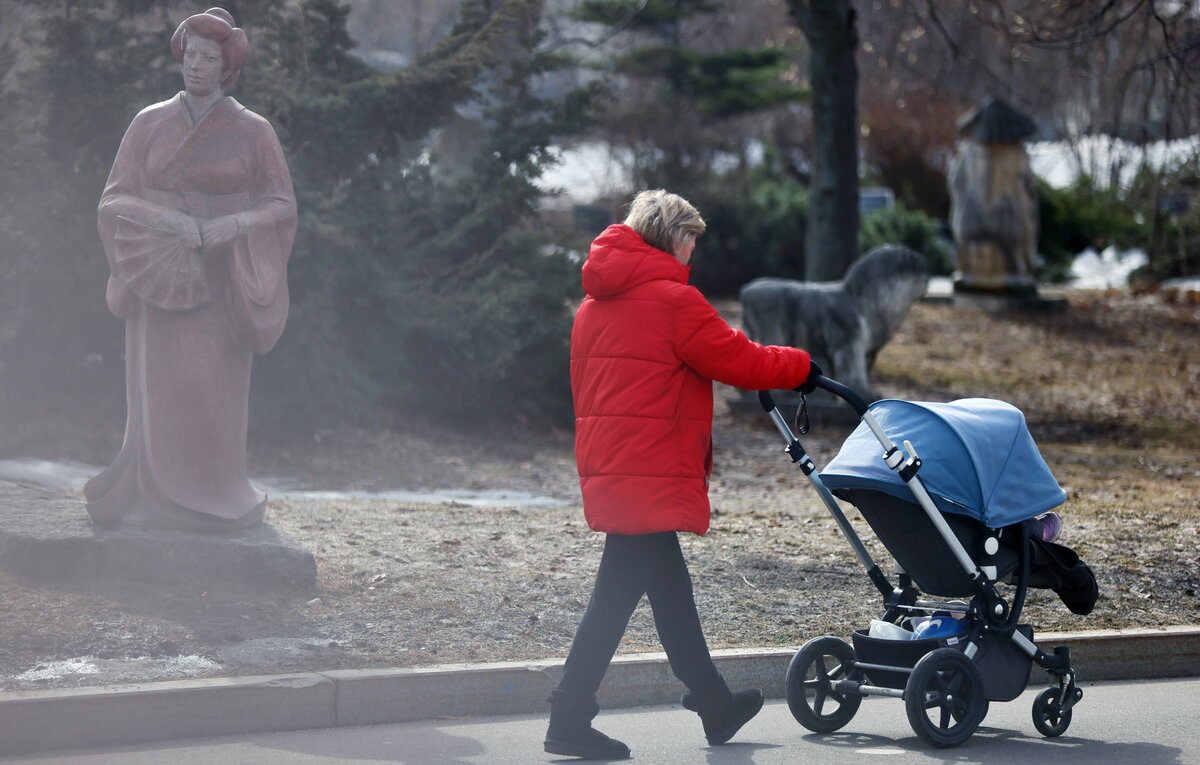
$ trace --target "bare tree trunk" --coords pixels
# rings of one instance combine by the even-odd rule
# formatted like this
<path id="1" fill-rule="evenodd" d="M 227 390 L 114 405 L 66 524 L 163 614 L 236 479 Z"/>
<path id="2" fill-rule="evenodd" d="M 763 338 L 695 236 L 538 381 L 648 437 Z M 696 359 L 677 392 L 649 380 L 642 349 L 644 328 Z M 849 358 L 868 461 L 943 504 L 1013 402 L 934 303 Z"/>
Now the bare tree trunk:
<path id="1" fill-rule="evenodd" d="M 789 0 L 790 11 L 807 38 L 811 50 L 810 73 L 814 135 L 813 163 L 805 249 L 805 276 L 810 281 L 839 280 L 858 255 L 857 86 L 855 12 L 849 0 Z"/>

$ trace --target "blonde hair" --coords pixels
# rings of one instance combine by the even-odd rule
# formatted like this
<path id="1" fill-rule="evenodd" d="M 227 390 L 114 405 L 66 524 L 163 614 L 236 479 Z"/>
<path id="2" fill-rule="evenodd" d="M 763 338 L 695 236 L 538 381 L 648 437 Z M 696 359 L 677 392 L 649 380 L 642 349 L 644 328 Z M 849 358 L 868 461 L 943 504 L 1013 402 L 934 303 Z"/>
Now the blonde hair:
<path id="1" fill-rule="evenodd" d="M 639 191 L 633 198 L 624 224 L 635 230 L 650 245 L 673 255 L 675 246 L 689 236 L 697 236 L 705 231 L 706 225 L 696 208 L 680 196 L 661 189 Z"/>

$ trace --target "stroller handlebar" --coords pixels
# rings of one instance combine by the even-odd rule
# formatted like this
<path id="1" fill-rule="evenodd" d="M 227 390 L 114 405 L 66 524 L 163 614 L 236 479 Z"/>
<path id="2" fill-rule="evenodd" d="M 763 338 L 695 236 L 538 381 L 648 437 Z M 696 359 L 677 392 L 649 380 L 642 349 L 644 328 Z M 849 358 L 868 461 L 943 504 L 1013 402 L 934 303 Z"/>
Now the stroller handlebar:
<path id="1" fill-rule="evenodd" d="M 860 417 L 866 413 L 868 409 L 866 401 L 856 392 L 843 384 L 822 375 L 818 375 L 807 381 L 816 387 L 825 390 L 842 399 L 853 408 Z M 758 392 L 760 404 L 766 412 L 770 412 L 776 408 L 771 392 L 764 390 Z"/>
<path id="2" fill-rule="evenodd" d="M 769 413 L 777 407 L 769 390 L 759 390 L 758 395 L 759 401 L 764 410 Z"/>
<path id="3" fill-rule="evenodd" d="M 868 406 L 865 400 L 855 391 L 843 384 L 819 374 L 812 382 L 817 387 L 823 389 L 844 400 L 860 417 L 868 412 Z"/>

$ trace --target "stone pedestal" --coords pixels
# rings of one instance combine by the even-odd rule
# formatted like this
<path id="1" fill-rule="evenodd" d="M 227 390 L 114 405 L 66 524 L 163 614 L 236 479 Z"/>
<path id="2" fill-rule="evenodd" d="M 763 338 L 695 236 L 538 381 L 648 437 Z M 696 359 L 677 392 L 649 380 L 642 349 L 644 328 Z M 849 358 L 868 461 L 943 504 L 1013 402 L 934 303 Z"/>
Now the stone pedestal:
<path id="1" fill-rule="evenodd" d="M 1037 291 L 1029 293 L 1011 293 L 1000 291 L 980 291 L 955 289 L 952 299 L 953 306 L 997 313 L 1009 312 L 1044 313 L 1058 313 L 1066 310 L 1068 304 L 1064 294 L 1050 291 Z"/>
<path id="2" fill-rule="evenodd" d="M 81 582 L 114 579 L 167 587 L 184 585 L 223 588 L 309 588 L 316 583 L 316 565 L 313 556 L 288 535 L 267 524 L 240 531 L 206 534 L 117 527 L 109 530 L 91 525 L 82 500 L 54 489 L 0 482 L 0 568 L 14 574 L 46 582 Z"/>

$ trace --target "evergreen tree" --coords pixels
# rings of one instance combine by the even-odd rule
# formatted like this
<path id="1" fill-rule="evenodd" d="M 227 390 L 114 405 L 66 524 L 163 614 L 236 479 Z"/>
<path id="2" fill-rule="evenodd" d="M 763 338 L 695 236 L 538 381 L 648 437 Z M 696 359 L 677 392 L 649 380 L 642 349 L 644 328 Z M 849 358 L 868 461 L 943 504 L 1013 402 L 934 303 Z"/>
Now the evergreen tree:
<path id="1" fill-rule="evenodd" d="M 625 88 L 606 121 L 611 140 L 631 148 L 635 154 L 634 180 L 637 185 L 687 189 L 711 176 L 719 151 L 743 155 L 747 149 L 741 131 L 729 131 L 730 120 L 805 99 L 807 92 L 781 77 L 792 64 L 787 49 L 772 47 L 725 50 L 699 50 L 689 44 L 685 30 L 696 21 L 720 10 L 723 5 L 712 0 L 584 0 L 573 13 L 577 19 L 602 26 L 606 39 L 620 34 L 633 40 L 633 49 L 611 60 L 611 72 L 631 82 L 650 86 L 648 95 L 639 99 L 628 96 L 635 89 Z"/>
<path id="2" fill-rule="evenodd" d="M 162 70 L 170 56 L 160 30 L 127 26 L 125 14 L 144 12 L 146 3 L 77 1 L 46 6 L 27 38 L 14 40 L 5 58 L 0 84 L 0 167 L 0 295 L 0 423 L 9 441 L 38 437 L 42 422 L 65 422 L 84 429 L 114 409 L 123 415 L 123 335 L 105 306 L 104 289 L 108 271 L 96 230 L 96 206 L 125 126 L 146 101 L 139 94 L 160 89 Z"/>
<path id="3" fill-rule="evenodd" d="M 304 80 L 278 103 L 273 119 L 284 128 L 302 211 L 292 271 L 293 295 L 314 305 L 259 367 L 254 403 L 276 432 L 304 423 L 298 412 L 312 415 L 308 428 L 324 424 L 320 418 L 339 411 L 341 420 L 377 421 L 380 409 L 420 414 L 505 417 L 517 411 L 534 416 L 567 412 L 566 341 L 570 326 L 565 302 L 572 288 L 563 257 L 542 254 L 543 241 L 529 228 L 539 191 L 533 183 L 549 160 L 548 145 L 556 134 L 576 129 L 586 114 L 587 94 L 575 94 L 557 104 L 533 96 L 533 79 L 562 62 L 538 50 L 541 3 L 534 0 L 466 3 L 451 35 L 414 66 L 385 76 L 346 64 L 321 70 L 310 62 L 345 62 L 348 39 L 311 33 L 312 28 L 338 30 L 330 15 L 337 3 L 305 2 L 307 35 L 276 33 L 277 40 L 304 40 L 307 51 L 281 51 L 281 59 L 309 61 Z M 463 121 L 456 110 L 470 111 L 482 117 L 478 139 L 442 155 L 428 138 L 431 131 L 446 133 Z"/>
<path id="4" fill-rule="evenodd" d="M 254 53 L 233 96 L 272 122 L 284 146 L 299 199 L 299 230 L 290 266 L 291 316 L 280 345 L 256 362 L 251 401 L 252 431 L 284 436 L 347 423 L 386 423 L 389 411 L 488 417 L 561 415 L 570 403 L 565 383 L 571 285 L 566 259 L 555 255 L 531 222 L 537 194 L 534 182 L 547 162 L 551 137 L 577 128 L 587 116 L 588 93 L 551 103 L 535 97 L 536 78 L 563 63 L 539 50 L 540 0 L 466 0 L 454 31 L 423 59 L 390 75 L 374 71 L 353 56 L 345 6 L 334 0 L 225 2 L 251 37 Z M 14 73 L 12 52 L 0 52 L 0 138 L 0 159 L 6 169 L 0 188 L 0 405 L 9 448 L 20 439 L 15 427 L 87 429 L 81 413 L 103 411 L 116 437 L 123 412 L 122 325 L 104 309 L 106 265 L 96 230 L 96 205 L 123 131 L 138 109 L 178 92 L 180 75 L 165 42 L 191 5 L 133 0 L 70 0 L 45 11 L 23 49 L 37 52 L 24 71 Z M 472 109 L 485 117 L 479 142 L 443 157 L 432 140 Z"/>

